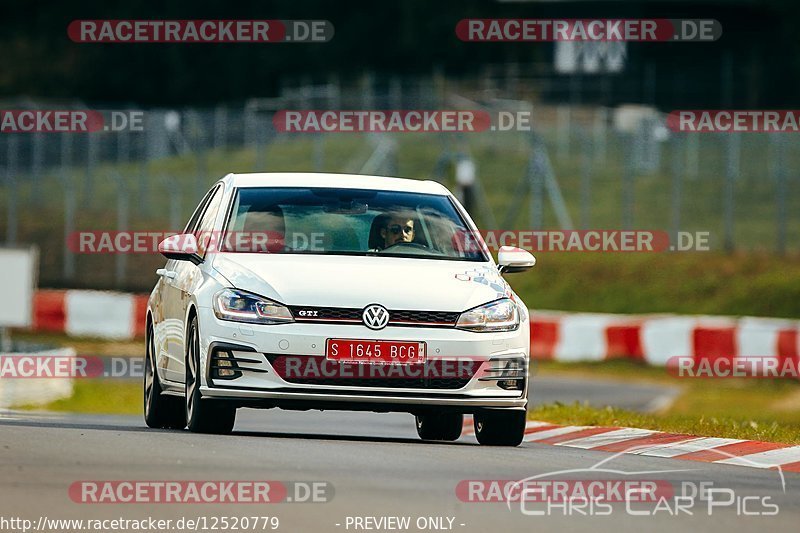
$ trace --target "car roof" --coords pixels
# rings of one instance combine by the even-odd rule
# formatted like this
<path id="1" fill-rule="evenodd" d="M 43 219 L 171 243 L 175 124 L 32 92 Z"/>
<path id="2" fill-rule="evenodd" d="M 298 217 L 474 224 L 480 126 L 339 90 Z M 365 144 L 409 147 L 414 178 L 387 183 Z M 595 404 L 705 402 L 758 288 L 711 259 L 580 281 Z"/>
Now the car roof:
<path id="1" fill-rule="evenodd" d="M 279 173 L 255 173 L 229 174 L 220 180 L 236 187 L 327 187 L 412 192 L 425 194 L 448 195 L 451 194 L 444 186 L 435 181 L 410 179 L 368 175 L 302 172 L 281 172 Z"/>

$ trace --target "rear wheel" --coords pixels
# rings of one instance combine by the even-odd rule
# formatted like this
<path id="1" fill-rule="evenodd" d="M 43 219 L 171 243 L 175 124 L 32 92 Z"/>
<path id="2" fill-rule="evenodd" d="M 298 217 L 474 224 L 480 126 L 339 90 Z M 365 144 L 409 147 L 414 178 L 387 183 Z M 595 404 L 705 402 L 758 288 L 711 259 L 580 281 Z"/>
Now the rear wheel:
<path id="1" fill-rule="evenodd" d="M 459 413 L 451 413 L 442 412 L 438 413 L 427 413 L 416 416 L 416 426 L 419 437 L 424 440 L 455 441 L 461 436 L 463 425 L 463 414 Z"/>
<path id="2" fill-rule="evenodd" d="M 190 323 L 187 339 L 185 394 L 185 411 L 189 430 L 193 432 L 219 434 L 226 434 L 232 431 L 235 421 L 236 409 L 229 404 L 218 400 L 202 399 L 200 393 L 200 359 L 199 334 L 196 317 L 193 317 Z"/>
<path id="3" fill-rule="evenodd" d="M 502 410 L 492 411 L 488 410 L 474 413 L 474 426 L 476 438 L 481 445 L 510 446 L 518 446 L 523 440 L 526 423 L 526 410 Z"/>
<path id="4" fill-rule="evenodd" d="M 146 424 L 152 428 L 160 428 L 181 429 L 186 426 L 186 418 L 184 405 L 179 397 L 163 396 L 158 374 L 156 370 L 154 345 L 152 328 L 148 328 L 146 339 L 146 348 L 143 390 L 144 388 L 144 416 Z"/>

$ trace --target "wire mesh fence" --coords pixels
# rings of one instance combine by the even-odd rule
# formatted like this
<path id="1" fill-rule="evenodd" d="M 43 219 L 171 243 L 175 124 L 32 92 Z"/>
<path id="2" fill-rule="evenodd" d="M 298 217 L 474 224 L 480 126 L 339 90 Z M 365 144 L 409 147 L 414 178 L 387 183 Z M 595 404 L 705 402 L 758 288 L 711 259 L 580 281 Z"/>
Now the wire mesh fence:
<path id="1" fill-rule="evenodd" d="M 68 240 L 80 231 L 179 231 L 200 198 L 215 180 L 230 172 L 277 171 L 311 171 L 380 174 L 441 181 L 460 193 L 481 227 L 489 229 L 636 229 L 709 232 L 712 250 L 793 253 L 800 249 L 799 198 L 800 155 L 795 138 L 789 134 L 738 133 L 714 134 L 675 133 L 666 127 L 664 115 L 644 106 L 607 107 L 536 103 L 522 80 L 515 81 L 513 94 L 504 95 L 484 81 L 470 85 L 434 75 L 423 79 L 376 79 L 370 75 L 347 87 L 334 79 L 322 84 L 285 87 L 280 97 L 206 108 L 144 109 L 141 129 L 87 133 L 3 133 L 0 137 L 0 170 L 3 176 L 0 209 L 0 237 L 6 244 L 35 243 L 41 248 L 41 285 L 146 290 L 152 283 L 152 271 L 164 261 L 155 254 L 80 254 L 71 249 Z M 445 109 L 530 110 L 532 130 L 490 131 L 462 133 L 282 133 L 272 121 L 278 111 L 290 109 Z M 476 180 L 466 195 L 456 178 L 456 169 L 462 161 L 469 161 Z"/>

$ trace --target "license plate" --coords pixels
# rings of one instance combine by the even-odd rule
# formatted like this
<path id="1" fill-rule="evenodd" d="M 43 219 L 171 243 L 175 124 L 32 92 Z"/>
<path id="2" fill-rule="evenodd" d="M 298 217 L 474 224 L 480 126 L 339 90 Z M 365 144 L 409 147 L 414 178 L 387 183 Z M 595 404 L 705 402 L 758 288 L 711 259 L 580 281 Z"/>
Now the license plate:
<path id="1" fill-rule="evenodd" d="M 326 358 L 333 361 L 363 363 L 402 364 L 417 364 L 424 363 L 426 358 L 426 346 L 425 342 L 407 341 L 383 341 L 348 339 L 328 339 L 326 346 Z"/>

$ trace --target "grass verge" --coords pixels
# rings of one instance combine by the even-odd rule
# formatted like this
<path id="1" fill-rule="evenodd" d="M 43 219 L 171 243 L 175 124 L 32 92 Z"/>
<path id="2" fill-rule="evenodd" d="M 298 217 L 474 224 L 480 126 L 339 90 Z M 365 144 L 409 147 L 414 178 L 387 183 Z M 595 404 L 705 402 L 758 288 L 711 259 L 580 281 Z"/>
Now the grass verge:
<path id="1" fill-rule="evenodd" d="M 140 357 L 144 354 L 145 342 L 143 337 L 127 340 L 115 340 L 87 337 L 71 337 L 63 333 L 45 332 L 34 332 L 23 330 L 14 330 L 12 336 L 13 340 L 30 344 L 74 348 L 79 355 L 134 357 Z"/>
<path id="2" fill-rule="evenodd" d="M 675 402 L 663 411 L 655 413 L 641 413 L 610 407 L 598 408 L 579 403 L 567 405 L 556 403 L 536 407 L 528 413 L 530 419 L 570 425 L 624 426 L 703 436 L 747 439 L 800 444 L 800 383 L 789 380 L 743 379 L 677 379 L 667 374 L 663 369 L 643 366 L 629 361 L 620 360 L 601 363 L 583 363 L 569 364 L 545 362 L 538 365 L 536 375 L 568 375 L 576 377 L 604 377 L 633 382 L 654 382 L 680 386 L 681 392 Z"/>
<path id="3" fill-rule="evenodd" d="M 45 405 L 28 405 L 15 407 L 23 410 L 42 409 L 50 411 L 97 414 L 142 415 L 142 385 L 139 380 L 129 381 L 94 379 L 86 379 L 74 381 L 73 393 L 71 397 L 55 401 Z"/>
<path id="4" fill-rule="evenodd" d="M 552 253 L 537 253 L 537 266 L 525 273 L 508 275 L 507 280 L 530 308 L 585 312 L 709 314 L 716 315 L 744 315 L 793 318 L 800 317 L 800 285 L 795 282 L 800 276 L 800 257 L 779 257 L 758 253 L 728 255 L 714 252 L 656 253 Z"/>

